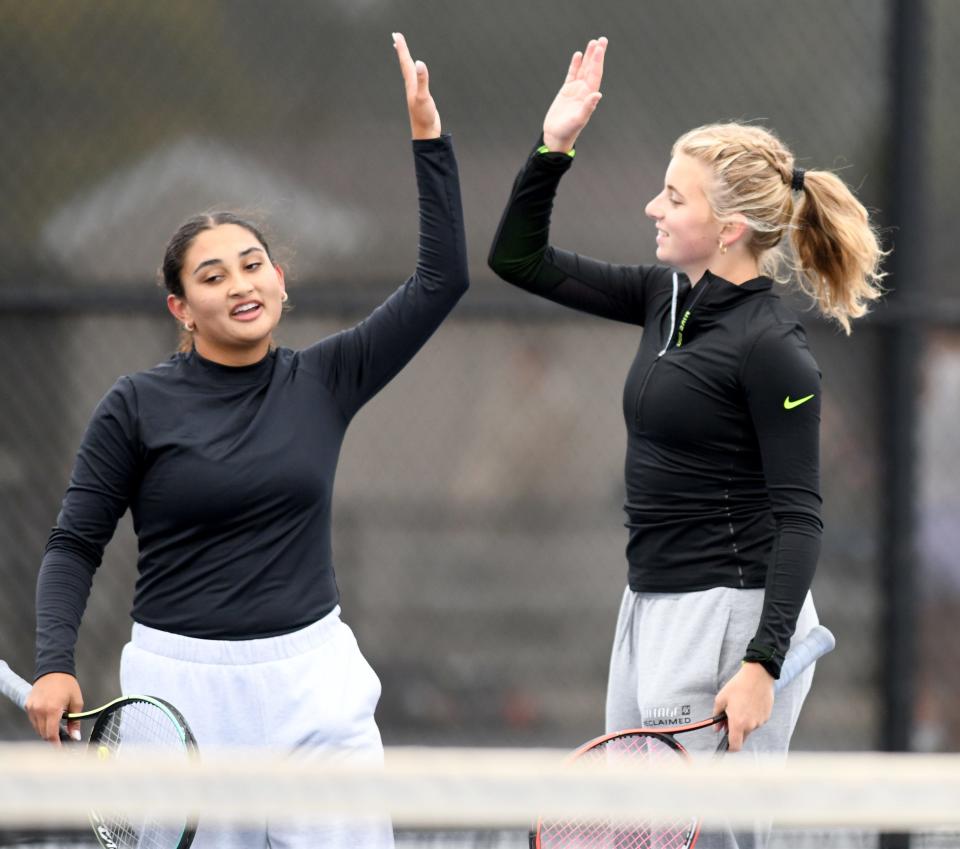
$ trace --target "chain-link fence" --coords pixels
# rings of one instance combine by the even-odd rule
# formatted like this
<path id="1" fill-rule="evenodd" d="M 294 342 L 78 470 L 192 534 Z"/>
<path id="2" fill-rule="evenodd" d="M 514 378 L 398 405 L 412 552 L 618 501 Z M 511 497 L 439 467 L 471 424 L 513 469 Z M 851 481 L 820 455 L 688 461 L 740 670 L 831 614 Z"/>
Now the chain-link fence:
<path id="1" fill-rule="evenodd" d="M 620 390 L 639 338 L 636 330 L 540 305 L 493 279 L 483 263 L 502 205 L 573 51 L 594 34 L 611 37 L 603 99 L 558 198 L 553 242 L 616 261 L 652 261 L 653 244 L 642 206 L 658 190 L 672 140 L 690 126 L 726 118 L 759 119 L 777 129 L 807 166 L 837 167 L 869 206 L 883 207 L 887 174 L 889 5 L 875 2 L 704 0 L 659 5 L 599 0 L 590 4 L 360 0 L 128 3 L 0 0 L 2 205 L 0 235 L 0 352 L 6 365 L 0 433 L 0 654 L 27 673 L 33 664 L 33 594 L 39 562 L 87 417 L 116 377 L 159 362 L 175 347 L 175 330 L 151 281 L 166 239 L 183 216 L 213 206 L 240 207 L 265 219 L 288 265 L 295 310 L 282 322 L 279 343 L 299 347 L 357 319 L 404 278 L 415 258 L 416 214 L 405 113 L 389 32 L 399 28 L 430 67 L 432 88 L 460 159 L 473 285 L 467 299 L 413 363 L 360 414 L 347 437 L 336 485 L 334 543 L 344 614 L 385 684 L 379 717 L 386 742 L 484 742 L 571 745 L 601 730 L 606 667 L 618 598 L 625 580 Z M 826 533 L 814 589 L 822 618 L 837 634 L 840 648 L 822 665 L 797 737 L 799 747 L 877 747 L 881 704 L 883 585 L 878 566 L 883 493 L 882 353 L 891 319 L 863 322 L 849 339 L 811 316 L 811 344 L 824 374 L 822 469 Z M 925 338 L 918 451 L 917 560 L 906 565 L 922 578 L 916 747 L 960 748 L 960 653 L 951 628 L 960 612 L 960 464 L 952 424 L 960 403 L 960 331 L 948 324 Z M 951 142 L 956 136 L 958 4 L 930 3 L 931 190 L 926 241 L 932 276 L 921 283 L 927 295 L 950 296 L 957 248 L 949 233 L 960 182 Z M 114 696 L 119 648 L 127 637 L 137 543 L 126 519 L 106 554 L 81 631 L 77 661 L 88 704 Z M 24 719 L 0 705 L 0 737 L 27 737 Z"/>

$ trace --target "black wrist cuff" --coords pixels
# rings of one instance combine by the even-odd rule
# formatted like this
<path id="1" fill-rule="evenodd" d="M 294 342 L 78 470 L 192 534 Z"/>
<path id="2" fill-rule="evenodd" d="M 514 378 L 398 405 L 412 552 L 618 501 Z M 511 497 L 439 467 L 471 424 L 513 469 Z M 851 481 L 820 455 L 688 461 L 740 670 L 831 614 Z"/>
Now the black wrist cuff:
<path id="1" fill-rule="evenodd" d="M 752 640 L 748 645 L 746 653 L 744 657 L 744 661 L 758 663 L 775 679 L 779 679 L 784 657 L 782 653 L 771 647 L 760 644 Z"/>
<path id="2" fill-rule="evenodd" d="M 558 151 L 551 151 L 546 148 L 542 133 L 539 137 L 536 145 L 531 153 L 531 158 L 539 159 L 555 163 L 561 163 L 565 166 L 569 166 L 570 162 L 576 155 L 576 150 L 575 146 L 570 152 Z"/>

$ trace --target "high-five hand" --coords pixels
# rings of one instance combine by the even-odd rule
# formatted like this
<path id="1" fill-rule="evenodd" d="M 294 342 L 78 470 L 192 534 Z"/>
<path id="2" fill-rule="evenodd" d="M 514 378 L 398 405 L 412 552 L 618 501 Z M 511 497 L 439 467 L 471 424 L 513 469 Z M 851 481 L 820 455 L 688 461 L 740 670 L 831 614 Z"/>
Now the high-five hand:
<path id="1" fill-rule="evenodd" d="M 544 143 L 552 151 L 569 151 L 573 148 L 577 138 L 588 122 L 602 96 L 599 90 L 603 72 L 604 57 L 608 42 L 606 36 L 590 40 L 584 52 L 577 51 L 573 55 L 565 81 L 550 107 L 544 120 L 543 129 Z"/>
<path id="2" fill-rule="evenodd" d="M 401 33 L 393 33 L 393 39 L 403 77 L 413 139 L 428 139 L 440 137 L 441 131 L 441 122 L 436 106 L 429 90 L 429 76 L 426 64 L 419 60 L 413 61 L 404 37 Z"/>

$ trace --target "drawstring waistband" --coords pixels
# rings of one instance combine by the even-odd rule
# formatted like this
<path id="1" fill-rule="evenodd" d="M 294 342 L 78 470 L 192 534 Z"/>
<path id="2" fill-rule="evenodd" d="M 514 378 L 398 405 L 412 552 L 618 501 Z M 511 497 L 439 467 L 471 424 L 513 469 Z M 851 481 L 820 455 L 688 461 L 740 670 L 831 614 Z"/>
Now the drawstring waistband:
<path id="1" fill-rule="evenodd" d="M 301 629 L 285 634 L 269 637 L 244 640 L 225 640 L 196 638 L 159 630 L 137 623 L 133 625 L 131 639 L 133 645 L 147 652 L 182 661 L 226 665 L 235 664 L 240 665 L 272 661 L 297 656 L 313 650 L 331 638 L 340 624 L 340 607 L 336 606 L 323 618 Z"/>

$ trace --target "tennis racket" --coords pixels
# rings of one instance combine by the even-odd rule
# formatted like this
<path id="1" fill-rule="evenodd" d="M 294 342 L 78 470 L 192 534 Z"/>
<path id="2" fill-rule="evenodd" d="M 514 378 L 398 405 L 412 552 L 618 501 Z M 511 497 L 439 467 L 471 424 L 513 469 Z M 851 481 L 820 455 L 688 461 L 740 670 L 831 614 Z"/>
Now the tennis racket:
<path id="1" fill-rule="evenodd" d="M 181 752 L 185 758 L 193 757 L 197 750 L 196 741 L 186 721 L 174 706 L 157 697 L 134 695 L 116 699 L 96 709 L 75 713 L 64 713 L 64 720 L 95 720 L 87 745 L 102 759 L 124 758 L 124 746 L 153 748 L 174 753 Z M 149 817 L 129 818 L 114 816 L 105 817 L 91 810 L 90 820 L 96 838 L 104 849 L 189 849 L 196 832 L 196 818 L 184 815 L 182 823 L 158 822 Z M 0 660 L 0 691 L 23 710 L 32 686 L 10 669 L 6 662 Z M 65 742 L 72 742 L 61 724 L 60 737 Z"/>
<path id="2" fill-rule="evenodd" d="M 654 822 L 648 819 L 638 819 L 632 822 L 616 822 L 582 819 L 558 820 L 538 820 L 536 828 L 530 835 L 530 849 L 650 849 L 692 849 L 700 836 L 700 818 L 688 816 Z M 687 750 L 676 740 L 675 735 L 724 723 L 727 715 L 721 714 L 683 726 L 664 728 L 639 728 L 603 735 L 583 745 L 571 755 L 571 759 L 605 762 L 611 759 L 650 764 L 673 762 L 678 758 L 690 759 Z M 834 648 L 836 639 L 827 628 L 817 625 L 803 640 L 791 647 L 781 668 L 781 676 L 775 683 L 775 692 L 779 692 L 811 664 Z M 717 751 L 718 755 L 726 751 L 729 743 L 725 729 Z"/>

